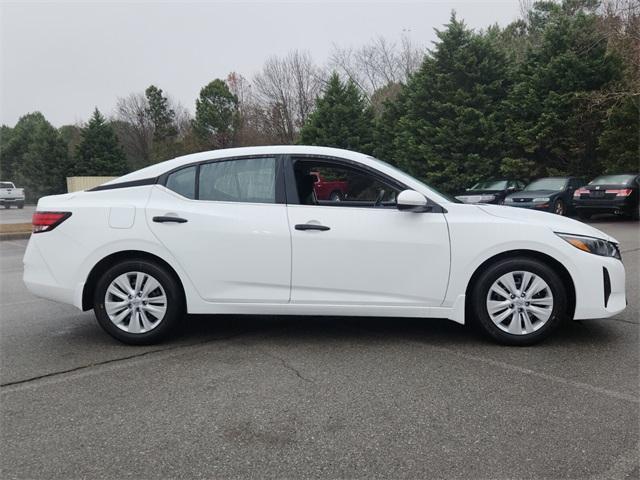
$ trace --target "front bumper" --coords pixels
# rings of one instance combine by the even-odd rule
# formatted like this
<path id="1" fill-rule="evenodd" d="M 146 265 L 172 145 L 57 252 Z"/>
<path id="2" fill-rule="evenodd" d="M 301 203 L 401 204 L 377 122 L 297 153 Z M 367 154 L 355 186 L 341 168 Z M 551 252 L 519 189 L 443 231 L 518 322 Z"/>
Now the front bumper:
<path id="1" fill-rule="evenodd" d="M 574 281 L 576 293 L 576 306 L 574 316 L 575 320 L 605 318 L 613 316 L 623 311 L 627 303 L 625 289 L 625 270 L 622 262 L 614 258 L 598 256 L 585 252 L 582 259 L 578 265 L 579 271 L 572 275 Z"/>
<path id="2" fill-rule="evenodd" d="M 514 207 L 532 209 L 542 211 L 551 211 L 552 202 L 547 202 L 543 203 L 537 202 L 536 203 L 532 202 L 505 202 L 504 205 Z"/>

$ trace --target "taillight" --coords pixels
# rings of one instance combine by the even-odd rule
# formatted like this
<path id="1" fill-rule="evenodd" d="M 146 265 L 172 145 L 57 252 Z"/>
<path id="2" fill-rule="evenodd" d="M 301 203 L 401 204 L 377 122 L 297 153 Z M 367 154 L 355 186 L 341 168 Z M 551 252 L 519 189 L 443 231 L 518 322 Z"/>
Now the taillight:
<path id="1" fill-rule="evenodd" d="M 575 189 L 574 196 L 576 196 L 577 197 L 583 194 L 587 194 L 590 192 L 586 189 L 584 188 L 580 188 L 576 190 Z"/>
<path id="2" fill-rule="evenodd" d="M 616 196 L 623 196 L 623 197 L 631 195 L 633 190 L 631 189 L 607 189 L 606 192 L 608 194 L 616 194 Z"/>
<path id="3" fill-rule="evenodd" d="M 34 234 L 50 231 L 63 222 L 71 216 L 71 212 L 43 212 L 35 211 L 32 217 L 32 230 Z"/>

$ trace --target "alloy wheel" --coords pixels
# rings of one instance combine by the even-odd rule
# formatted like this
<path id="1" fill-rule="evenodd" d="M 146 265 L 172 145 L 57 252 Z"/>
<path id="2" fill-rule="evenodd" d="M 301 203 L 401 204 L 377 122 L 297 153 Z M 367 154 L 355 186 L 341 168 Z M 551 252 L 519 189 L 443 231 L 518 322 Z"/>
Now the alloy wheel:
<path id="1" fill-rule="evenodd" d="M 105 295 L 105 310 L 112 323 L 123 331 L 134 334 L 146 333 L 158 326 L 164 318 L 167 308 L 167 297 L 164 289 L 158 280 L 147 273 L 137 271 L 133 271 L 119 275 L 110 283 Z"/>
<path id="2" fill-rule="evenodd" d="M 503 331 L 515 335 L 525 335 L 539 330 L 551 317 L 553 311 L 554 301 L 551 289 L 545 280 L 532 272 L 524 271 L 514 271 L 503 275 L 496 280 L 489 289 L 486 300 L 486 307 L 490 318 L 495 325 Z"/>
<path id="3" fill-rule="evenodd" d="M 564 203 L 560 200 L 556 202 L 555 209 L 555 213 L 558 215 L 564 215 Z"/>

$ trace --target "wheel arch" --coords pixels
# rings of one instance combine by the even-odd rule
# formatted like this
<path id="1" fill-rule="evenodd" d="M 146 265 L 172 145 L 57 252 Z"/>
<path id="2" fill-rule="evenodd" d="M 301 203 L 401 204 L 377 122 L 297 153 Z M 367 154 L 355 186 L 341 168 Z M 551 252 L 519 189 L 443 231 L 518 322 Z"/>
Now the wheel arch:
<path id="1" fill-rule="evenodd" d="M 103 258 L 95 264 L 89 273 L 83 288 L 82 297 L 82 310 L 86 311 L 93 308 L 93 297 L 98 280 L 105 271 L 118 262 L 125 260 L 132 260 L 141 259 L 151 261 L 158 264 L 163 267 L 174 277 L 180 288 L 184 305 L 186 305 L 186 298 L 184 285 L 180 277 L 176 271 L 167 261 L 156 255 L 151 253 L 139 250 L 124 250 L 112 253 Z"/>
<path id="2" fill-rule="evenodd" d="M 477 267 L 470 279 L 467 285 L 465 293 L 466 318 L 471 319 L 470 305 L 473 288 L 479 277 L 487 268 L 499 261 L 504 259 L 513 258 L 519 259 L 524 258 L 534 259 L 542 262 L 554 270 L 560 277 L 567 290 L 567 313 L 569 318 L 573 318 L 576 304 L 576 294 L 574 282 L 569 272 L 562 263 L 549 255 L 538 251 L 523 249 L 502 252 L 489 258 Z"/>

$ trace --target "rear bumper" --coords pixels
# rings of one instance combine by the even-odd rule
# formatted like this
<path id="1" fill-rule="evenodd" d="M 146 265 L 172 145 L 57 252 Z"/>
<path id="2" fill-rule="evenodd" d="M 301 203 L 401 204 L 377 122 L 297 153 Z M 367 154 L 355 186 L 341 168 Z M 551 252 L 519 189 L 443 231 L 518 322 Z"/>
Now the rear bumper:
<path id="1" fill-rule="evenodd" d="M 28 290 L 33 294 L 37 296 L 62 303 L 71 304 L 82 310 L 82 290 L 83 284 L 74 286 L 64 285 L 57 281 L 46 262 L 33 239 L 29 240 L 23 261 L 24 269 L 23 280 Z"/>
<path id="2" fill-rule="evenodd" d="M 0 198 L 0 203 L 4 204 L 5 203 L 24 203 L 25 198 L 23 197 L 21 198 Z"/>
<path id="3" fill-rule="evenodd" d="M 592 213 L 609 213 L 614 212 L 627 213 L 631 213 L 636 206 L 635 203 L 628 199 L 622 198 L 624 199 L 606 200 L 576 200 L 574 203 L 576 209 Z"/>

